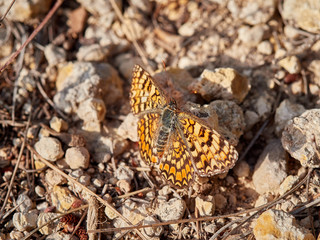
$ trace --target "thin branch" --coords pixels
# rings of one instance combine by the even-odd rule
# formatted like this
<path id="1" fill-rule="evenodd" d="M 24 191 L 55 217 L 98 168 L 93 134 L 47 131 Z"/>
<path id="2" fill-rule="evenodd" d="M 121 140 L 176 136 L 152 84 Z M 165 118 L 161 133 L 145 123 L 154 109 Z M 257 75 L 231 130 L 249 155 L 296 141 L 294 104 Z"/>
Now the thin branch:
<path id="1" fill-rule="evenodd" d="M 38 32 L 42 30 L 42 29 L 49 20 L 61 5 L 63 2 L 63 0 L 57 0 L 55 4 L 51 10 L 49 12 L 44 19 L 37 28 L 36 28 L 25 42 L 25 43 L 21 45 L 21 46 L 16 52 L 12 54 L 8 61 L 0 68 L 0 73 L 1 73 L 6 69 L 8 65 L 12 63 L 14 60 L 20 53 L 33 39 L 38 33 Z"/>

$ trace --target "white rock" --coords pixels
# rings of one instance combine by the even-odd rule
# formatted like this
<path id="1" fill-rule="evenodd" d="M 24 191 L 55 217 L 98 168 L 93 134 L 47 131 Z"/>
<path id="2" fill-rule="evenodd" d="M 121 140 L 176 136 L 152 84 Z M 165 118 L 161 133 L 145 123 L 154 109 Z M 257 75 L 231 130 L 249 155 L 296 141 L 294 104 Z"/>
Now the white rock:
<path id="1" fill-rule="evenodd" d="M 18 240 L 23 238 L 24 236 L 25 238 L 25 234 L 19 231 L 12 230 L 14 231 L 11 231 L 9 235 L 10 237 L 10 239 L 16 239 Z M 6 240 L 5 236 L 3 236 L 5 237 L 1 236 L 1 240 Z"/>
<path id="2" fill-rule="evenodd" d="M 199 215 L 202 216 L 211 216 L 214 214 L 215 208 L 215 200 L 213 196 L 209 195 L 207 196 L 197 196 L 195 200 L 195 205 L 199 212 Z"/>
<path id="3" fill-rule="evenodd" d="M 37 142 L 36 142 L 34 146 L 36 151 L 44 158 L 47 160 L 52 161 L 54 162 L 62 157 L 64 153 L 60 142 L 58 139 L 51 137 L 43 137 Z"/>
<path id="4" fill-rule="evenodd" d="M 68 148 L 66 152 L 66 162 L 70 167 L 72 169 L 83 168 L 85 169 L 89 167 L 90 159 L 90 155 L 88 151 L 85 147 L 70 147 L 72 148 Z"/>
<path id="5" fill-rule="evenodd" d="M 58 132 L 66 131 L 68 128 L 68 123 L 64 120 L 61 118 L 59 118 L 55 116 L 50 120 L 50 127 L 54 130 Z"/>
<path id="6" fill-rule="evenodd" d="M 56 231 L 57 226 L 59 222 L 59 219 L 57 219 L 54 221 L 48 224 L 45 223 L 47 223 L 52 219 L 60 215 L 57 213 L 49 213 L 51 212 L 45 213 L 43 212 L 39 214 L 37 221 L 37 226 L 39 227 L 43 225 L 46 225 L 39 229 L 39 230 L 42 234 L 47 235 L 51 234 Z"/>
<path id="7" fill-rule="evenodd" d="M 306 229 L 298 225 L 297 224 L 295 218 L 291 214 L 277 210 L 271 209 L 261 214 L 257 220 L 253 230 L 254 236 L 257 240 L 280 239 L 296 239 L 315 240 L 314 236 Z"/>
<path id="8" fill-rule="evenodd" d="M 281 13 L 283 18 L 292 24 L 296 25 L 299 29 L 299 27 L 307 31 L 314 33 L 319 33 L 320 31 L 320 6 L 318 1 L 310 0 L 287 0 L 283 2 L 283 5 Z"/>
<path id="9" fill-rule="evenodd" d="M 130 181 L 132 180 L 134 176 L 134 172 L 129 167 L 123 166 L 120 165 L 117 169 L 116 171 L 116 175 L 119 180 L 125 180 Z"/>
<path id="10" fill-rule="evenodd" d="M 31 213 L 15 213 L 12 220 L 13 222 L 13 224 L 18 231 L 28 231 L 36 227 L 36 225 L 38 214 L 34 212 L 29 212 Z"/>
<path id="11" fill-rule="evenodd" d="M 249 24 L 254 25 L 262 23 L 265 23 L 273 16 L 276 6 L 275 2 L 272 0 L 248 0 L 243 2 L 239 2 L 235 0 L 229 0 L 227 6 L 228 10 L 232 13 L 233 18 L 238 19 L 244 20 L 245 22 Z"/>
<path id="12" fill-rule="evenodd" d="M 97 62 L 102 61 L 106 59 L 110 53 L 110 49 L 108 47 L 104 47 L 98 44 L 93 44 L 91 45 L 81 46 L 78 51 L 76 55 L 78 61 L 95 62 Z"/>
<path id="13" fill-rule="evenodd" d="M 159 227 L 154 227 L 144 228 L 143 230 L 145 234 L 149 237 L 160 237 L 164 229 L 163 230 L 163 226 L 157 226 Z M 143 221 L 143 225 L 149 225 L 159 223 L 159 222 L 156 218 L 151 216 L 147 216 Z"/>
<path id="14" fill-rule="evenodd" d="M 122 136 L 123 138 L 127 138 L 134 142 L 138 142 L 139 141 L 138 136 L 137 130 L 136 130 L 138 126 L 137 124 L 138 122 L 138 118 L 131 113 L 129 113 L 125 118 L 119 127 L 117 132 L 119 136 Z"/>
<path id="15" fill-rule="evenodd" d="M 35 193 L 40 197 L 44 197 L 46 192 L 46 190 L 42 187 L 38 185 L 35 187 Z"/>
<path id="16" fill-rule="evenodd" d="M 181 219 L 184 214 L 184 212 L 186 208 L 186 203 L 181 199 L 179 199 L 173 198 L 166 202 L 160 202 L 160 203 L 156 209 L 156 213 L 159 217 L 161 221 L 165 221 L 176 220 Z"/>
<path id="17" fill-rule="evenodd" d="M 251 28 L 247 26 L 242 26 L 244 27 L 239 28 L 238 33 L 238 38 L 246 45 L 252 47 L 256 47 L 262 40 L 265 34 L 265 33 L 268 29 L 269 28 L 265 25 L 255 25 L 255 26 Z"/>
<path id="18" fill-rule="evenodd" d="M 255 100 L 254 106 L 255 112 L 256 112 L 260 118 L 264 118 L 264 117 L 268 116 L 272 109 L 272 101 L 269 101 L 273 98 L 270 95 L 264 94 L 259 97 L 258 98 L 256 102 Z"/>
<path id="19" fill-rule="evenodd" d="M 69 62 L 64 64 L 59 65 L 57 79 L 56 83 L 58 92 L 54 95 L 54 102 L 58 108 L 67 113 L 73 113 L 77 111 L 80 104 L 88 99 L 102 99 L 107 107 L 116 103 L 122 98 L 123 92 L 122 87 L 123 83 L 115 69 L 111 65 L 104 63 L 74 62 L 76 63 Z M 99 117 L 102 116 L 98 114 Z"/>
<path id="20" fill-rule="evenodd" d="M 300 115 L 306 110 L 303 106 L 303 105 L 292 103 L 287 99 L 286 99 L 282 101 L 279 106 L 276 110 L 275 117 L 275 126 L 276 126 L 275 130 L 277 135 L 279 136 L 282 132 L 288 121 L 295 117 Z"/>
<path id="21" fill-rule="evenodd" d="M 320 109 L 311 109 L 306 111 L 301 115 L 290 120 L 283 131 L 281 140 L 284 148 L 288 151 L 291 156 L 300 162 L 302 166 L 312 168 L 320 168 L 319 151 L 318 146 L 319 145 L 315 144 L 320 142 Z"/>
<path id="22" fill-rule="evenodd" d="M 94 180 L 93 178 L 93 182 L 92 180 L 94 186 L 98 188 L 100 188 L 104 185 L 104 181 L 102 179 L 96 178 Z"/>
<path id="23" fill-rule="evenodd" d="M 78 117 L 84 121 L 85 123 L 90 122 L 102 122 L 105 117 L 106 111 L 106 107 L 104 103 L 101 99 L 91 98 L 88 99 L 80 103 L 77 113 Z"/>
<path id="24" fill-rule="evenodd" d="M 44 53 L 49 65 L 52 66 L 54 66 L 58 64 L 59 63 L 66 61 L 66 51 L 62 48 L 58 47 L 53 44 L 50 44 L 45 47 Z"/>
<path id="25" fill-rule="evenodd" d="M 299 60 L 296 56 L 289 56 L 282 59 L 278 62 L 279 66 L 283 67 L 286 70 L 290 73 L 292 74 L 299 73 L 301 70 L 301 64 Z"/>
<path id="26" fill-rule="evenodd" d="M 20 206 L 18 208 L 20 212 L 25 213 L 29 211 L 33 206 L 33 202 L 32 201 L 27 194 L 23 193 L 24 194 L 19 195 L 16 203 L 18 203 L 16 204 Z"/>
<path id="27" fill-rule="evenodd" d="M 46 171 L 45 176 L 46 183 L 47 183 L 52 186 L 57 185 L 61 185 L 67 183 L 67 182 L 66 178 L 62 176 L 62 175 L 57 172 L 53 170 L 50 169 Z"/>
<path id="28" fill-rule="evenodd" d="M 267 145 L 257 161 L 252 178 L 253 184 L 255 187 L 255 189 L 258 193 L 263 194 L 267 192 L 277 192 L 282 182 L 287 176 L 286 169 L 286 163 L 285 152 L 281 145 L 280 141 L 274 140 Z"/>
<path id="29" fill-rule="evenodd" d="M 268 41 L 262 41 L 262 42 L 258 44 L 257 48 L 258 52 L 259 52 L 266 55 L 271 55 L 273 50 L 273 48 L 270 42 Z"/>
<path id="30" fill-rule="evenodd" d="M 250 130 L 257 122 L 259 122 L 260 119 L 258 114 L 256 112 L 249 110 L 247 110 L 244 114 L 245 121 L 246 125 L 246 130 Z"/>

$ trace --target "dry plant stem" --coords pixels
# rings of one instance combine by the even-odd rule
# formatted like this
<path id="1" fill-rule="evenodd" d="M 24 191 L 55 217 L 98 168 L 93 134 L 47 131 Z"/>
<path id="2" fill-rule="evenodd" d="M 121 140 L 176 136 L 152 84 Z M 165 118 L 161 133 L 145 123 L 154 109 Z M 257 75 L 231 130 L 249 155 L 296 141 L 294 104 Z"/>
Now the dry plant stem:
<path id="1" fill-rule="evenodd" d="M 4 209 L 6 205 L 10 195 L 12 188 L 15 177 L 20 164 L 21 158 L 22 160 L 22 156 L 26 143 L 26 137 L 24 137 L 24 141 L 22 143 L 18 157 L 18 159 L 15 166 L 12 176 L 10 180 L 10 182 L 7 193 L 5 199 L 3 203 L 3 205 L 0 210 L 0 219 L 2 218 Z M 28 131 L 31 119 L 31 113 L 28 118 L 28 122 L 25 130 L 24 135 L 27 136 L 27 131 Z"/>
<path id="2" fill-rule="evenodd" d="M 1 17 L 0 22 L 1 23 L 7 15 L 13 5 L 15 1 L 16 0 L 12 0 L 12 1 L 10 5 L 3 16 Z"/>
<path id="3" fill-rule="evenodd" d="M 147 66 L 149 66 L 148 61 L 142 49 L 135 39 L 135 35 L 133 32 L 132 26 L 131 22 L 128 21 L 128 25 L 129 35 L 130 35 L 129 37 L 127 36 L 128 39 L 132 39 L 132 42 L 134 46 L 141 58 L 144 64 Z M 125 20 L 122 14 L 114 0 L 110 0 L 110 2 L 118 17 L 122 23 L 122 24 L 126 24 L 125 21 Z M 152 75 L 154 72 L 154 71 L 148 67 L 147 68 L 147 69 Z"/>
<path id="4" fill-rule="evenodd" d="M 238 161 L 240 162 L 241 161 L 245 158 L 247 154 L 250 150 L 259 137 L 262 133 L 270 121 L 270 118 L 268 118 L 263 124 L 260 128 L 259 130 L 250 142 L 248 146 L 247 146 L 245 150 L 241 155 Z"/>
<path id="5" fill-rule="evenodd" d="M 116 215 L 129 225 L 129 226 L 133 224 L 126 218 L 121 214 L 111 205 L 105 200 L 93 192 L 85 186 L 78 182 L 76 180 L 65 173 L 57 167 L 45 159 L 40 156 L 31 145 L 27 145 L 28 149 L 34 154 L 35 154 L 37 158 L 49 167 L 59 174 L 67 179 L 71 182 L 79 187 L 85 192 L 90 195 L 93 196 L 100 202 L 113 211 L 114 214 Z M 145 237 L 139 230 L 135 229 L 137 233 L 142 239 L 146 239 Z"/>
<path id="6" fill-rule="evenodd" d="M 12 116 L 11 116 L 13 123 L 15 120 L 15 111 L 16 103 L 18 88 L 18 81 L 21 70 L 22 69 L 23 61 L 25 53 L 25 48 L 23 48 L 19 57 L 17 63 L 14 68 L 17 76 L 15 80 L 14 88 L 12 98 L 13 98 L 12 102 L 13 102 L 12 112 Z M 21 24 L 18 23 L 17 26 L 18 30 L 19 28 L 19 33 L 23 34 L 22 35 L 21 39 L 21 43 L 25 42 L 26 40 L 26 34 Z"/>
<path id="7" fill-rule="evenodd" d="M 16 52 L 12 54 L 8 61 L 0 68 L 0 73 L 2 73 L 6 67 L 14 61 L 14 60 L 19 54 L 30 42 L 38 33 L 45 25 L 48 21 L 53 15 L 63 2 L 63 0 L 57 0 L 55 4 L 40 24 L 32 33 L 29 37 L 24 43 Z"/>
<path id="8" fill-rule="evenodd" d="M 81 218 L 78 223 L 75 227 L 74 230 L 71 235 L 70 238 L 71 239 L 74 235 L 78 229 L 80 225 L 83 221 L 85 217 L 87 214 L 88 209 L 87 208 L 84 214 L 82 214 Z"/>
<path id="9" fill-rule="evenodd" d="M 145 189 L 141 189 L 133 192 L 127 193 L 126 194 L 115 197 L 114 199 L 119 199 L 128 197 L 141 193 L 149 192 L 153 190 L 150 188 L 143 188 Z"/>
<path id="10" fill-rule="evenodd" d="M 26 240 L 32 236 L 32 235 L 38 231 L 43 227 L 62 217 L 66 215 L 74 212 L 79 211 L 83 209 L 87 209 L 88 207 L 88 205 L 84 205 L 80 207 L 79 208 L 73 209 L 54 218 L 53 218 L 47 222 L 38 227 L 33 230 L 27 235 L 23 238 L 20 240 Z"/>
<path id="11" fill-rule="evenodd" d="M 227 229 L 232 225 L 242 220 L 243 219 L 238 219 L 234 220 L 220 228 L 219 230 L 214 233 L 214 235 L 208 240 L 214 240 L 218 238 L 219 234 L 223 232 L 223 231 Z"/>
<path id="12" fill-rule="evenodd" d="M 110 232 L 128 230 L 132 229 L 136 229 L 161 226 L 173 224 L 186 223 L 200 221 L 210 221 L 221 218 L 225 218 L 236 217 L 242 215 L 247 214 L 251 212 L 263 210 L 264 211 L 270 208 L 275 205 L 284 198 L 285 198 L 291 194 L 303 185 L 306 181 L 311 172 L 310 170 L 307 175 L 293 188 L 278 198 L 270 202 L 255 208 L 250 209 L 243 211 L 237 213 L 224 215 L 203 217 L 197 218 L 176 220 L 164 222 L 156 223 L 157 224 L 142 225 L 140 224 L 128 227 L 116 228 L 102 229 L 95 231 L 98 232 Z"/>

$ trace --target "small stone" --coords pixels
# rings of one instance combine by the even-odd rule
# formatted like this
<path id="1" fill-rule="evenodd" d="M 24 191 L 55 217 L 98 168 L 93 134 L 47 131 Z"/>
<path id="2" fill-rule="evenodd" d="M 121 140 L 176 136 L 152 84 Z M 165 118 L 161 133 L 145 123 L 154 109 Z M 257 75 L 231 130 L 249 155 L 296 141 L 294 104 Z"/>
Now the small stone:
<path id="1" fill-rule="evenodd" d="M 289 56 L 282 59 L 278 62 L 279 66 L 283 67 L 285 70 L 292 74 L 299 73 L 300 73 L 301 69 L 301 64 L 299 60 L 296 56 Z"/>
<path id="2" fill-rule="evenodd" d="M 85 101 L 81 102 L 77 111 L 77 115 L 78 115 L 80 119 L 82 119 L 85 123 L 93 121 L 100 122 L 105 118 L 106 112 L 106 107 L 104 103 L 101 99 L 91 98 L 90 98 Z"/>
<path id="3" fill-rule="evenodd" d="M 287 99 L 286 99 L 282 101 L 279 106 L 276 110 L 275 117 L 275 126 L 276 126 L 275 130 L 277 135 L 279 136 L 282 132 L 288 122 L 288 121 L 297 116 L 301 115 L 306 110 L 302 105 L 298 104 L 292 103 Z"/>
<path id="4" fill-rule="evenodd" d="M 111 220 L 115 219 L 117 216 L 113 210 L 107 206 L 105 206 L 105 215 Z"/>
<path id="5" fill-rule="evenodd" d="M 93 182 L 92 180 L 94 186 L 98 188 L 100 188 L 104 185 L 104 181 L 102 179 L 96 178 L 94 180 L 93 178 Z"/>
<path id="6" fill-rule="evenodd" d="M 205 232 L 212 233 L 212 234 L 216 232 L 217 228 L 217 226 L 213 223 L 210 224 L 205 226 L 204 228 Z"/>
<path id="7" fill-rule="evenodd" d="M 45 47 L 44 53 L 49 65 L 52 66 L 54 66 L 58 64 L 58 63 L 65 62 L 66 60 L 66 51 L 62 48 L 58 47 L 53 44 L 50 44 Z"/>
<path id="8" fill-rule="evenodd" d="M 255 112 L 258 114 L 259 118 L 264 118 L 270 114 L 272 110 L 272 103 L 273 103 L 272 99 L 275 99 L 269 95 L 266 93 L 267 94 L 263 94 L 260 96 L 258 98 L 255 102 L 253 107 L 254 107 Z"/>
<path id="9" fill-rule="evenodd" d="M 159 206 L 156 209 L 156 213 L 159 217 L 161 221 L 164 221 L 177 220 L 181 219 L 184 214 L 186 207 L 186 203 L 181 199 L 180 199 L 173 198 L 168 201 L 160 202 Z"/>
<path id="10" fill-rule="evenodd" d="M 29 197 L 29 196 L 24 193 L 20 195 L 19 194 L 16 204 L 20 206 L 18 207 L 19 211 L 23 213 L 27 213 L 33 206 L 33 202 L 32 201 Z"/>
<path id="11" fill-rule="evenodd" d="M 67 113 L 72 113 L 76 112 L 81 115 L 82 114 L 77 111 L 80 104 L 88 99 L 102 99 L 106 107 L 113 106 L 122 98 L 123 92 L 122 87 L 123 83 L 115 69 L 111 65 L 104 63 L 80 62 L 70 62 L 59 65 L 58 70 L 58 74 L 56 82 L 58 92 L 54 95 L 54 102 L 58 108 Z M 99 109 L 92 105 L 92 107 L 99 111 L 96 115 L 96 119 L 101 119 L 103 111 L 100 110 L 101 104 L 98 103 Z M 89 106 L 91 101 L 89 100 Z"/>
<path id="12" fill-rule="evenodd" d="M 38 211 L 43 212 L 47 209 L 48 209 L 49 205 L 48 202 L 44 201 L 46 202 L 37 203 L 36 208 Z"/>
<path id="13" fill-rule="evenodd" d="M 51 199 L 53 206 L 55 206 L 56 207 L 58 211 L 65 212 L 69 210 L 72 206 L 73 202 L 77 201 L 78 199 L 74 196 L 72 194 L 69 189 L 65 187 L 61 187 L 56 185 L 57 186 L 54 186 L 50 195 L 51 195 Z"/>
<path id="14" fill-rule="evenodd" d="M 294 158 L 300 162 L 302 166 L 312 168 L 319 168 L 320 166 L 319 153 L 318 144 L 320 141 L 320 109 L 311 109 L 306 111 L 301 115 L 290 120 L 283 131 L 281 140 L 284 148 Z"/>
<path id="15" fill-rule="evenodd" d="M 300 34 L 299 30 L 289 25 L 285 25 L 284 28 L 284 33 L 286 36 L 287 37 L 293 39 L 297 39 L 300 35 Z"/>
<path id="16" fill-rule="evenodd" d="M 315 59 L 311 61 L 308 66 L 308 70 L 312 72 L 314 74 L 314 78 L 313 81 L 318 85 L 320 85 L 320 61 L 319 59 Z"/>
<path id="17" fill-rule="evenodd" d="M 14 239 L 18 240 L 24 238 L 25 236 L 25 234 L 19 231 L 18 231 L 12 230 L 14 231 L 11 231 L 9 235 L 10 237 L 10 239 Z M 0 240 L 1 239 L 2 240 L 6 240 L 7 238 L 5 236 L 1 236 Z"/>
<path id="18" fill-rule="evenodd" d="M 202 72 L 201 76 L 201 80 L 190 85 L 189 89 L 198 93 L 207 101 L 211 101 L 214 99 L 219 99 L 221 98 L 227 100 L 235 99 L 241 103 L 248 93 L 250 88 L 249 82 L 247 78 L 246 78 L 240 74 L 235 70 L 231 68 L 218 68 L 214 72 L 206 69 Z"/>
<path id="19" fill-rule="evenodd" d="M 133 142 L 139 142 L 138 133 L 136 130 L 137 128 L 138 118 L 131 113 L 129 113 L 125 118 L 119 127 L 117 131 L 118 135 L 131 140 Z"/>
<path id="20" fill-rule="evenodd" d="M 227 199 L 221 194 L 218 194 L 214 195 L 215 204 L 216 208 L 221 210 L 222 209 L 226 208 L 227 204 Z"/>
<path id="21" fill-rule="evenodd" d="M 78 61 L 93 62 L 98 62 L 102 61 L 106 59 L 110 53 L 110 49 L 108 47 L 104 47 L 98 44 L 90 44 L 92 45 L 82 46 L 80 47 L 76 55 Z"/>
<path id="22" fill-rule="evenodd" d="M 72 169 L 83 168 L 85 169 L 89 167 L 90 159 L 90 155 L 88 151 L 85 147 L 70 147 L 72 148 L 68 148 L 66 152 L 66 162 L 70 167 Z"/>
<path id="23" fill-rule="evenodd" d="M 118 211 L 133 224 L 137 224 L 144 220 L 148 214 L 146 208 L 147 207 L 143 204 L 134 202 L 133 201 L 129 199 L 127 200 L 126 200 L 122 207 L 119 208 Z M 116 218 L 114 221 L 114 226 L 116 227 L 120 227 L 126 225 L 120 218 Z"/>
<path id="24" fill-rule="evenodd" d="M 143 230 L 145 234 L 149 237 L 160 237 L 164 229 L 163 230 L 163 226 L 160 226 L 156 227 L 152 227 L 144 228 Z M 159 222 L 156 218 L 151 216 L 147 216 L 143 221 L 143 225 L 149 225 L 159 223 Z"/>
<path id="25" fill-rule="evenodd" d="M 275 52 L 275 59 L 279 59 L 285 57 L 286 53 L 287 53 L 285 49 L 281 48 L 278 48 Z"/>
<path id="26" fill-rule="evenodd" d="M 238 31 L 238 38 L 246 45 L 250 47 L 256 47 L 262 40 L 264 36 L 266 31 L 268 30 L 268 26 L 266 25 L 255 25 L 255 26 L 251 28 L 247 26 L 240 27 Z"/>
<path id="27" fill-rule="evenodd" d="M 85 186 L 89 186 L 91 179 L 92 178 L 88 175 L 86 174 L 84 175 L 79 177 L 79 183 L 83 184 Z"/>
<path id="28" fill-rule="evenodd" d="M 286 193 L 287 191 L 291 190 L 296 183 L 298 183 L 299 179 L 299 178 L 300 177 L 296 176 L 289 175 L 281 184 L 279 190 L 279 194 L 282 195 Z"/>
<path id="29" fill-rule="evenodd" d="M 46 190 L 42 187 L 38 185 L 35 187 L 35 193 L 40 197 L 44 197 L 46 192 Z"/>
<path id="30" fill-rule="evenodd" d="M 12 222 L 15 228 L 19 231 L 27 231 L 31 230 L 36 227 L 37 217 L 38 219 L 38 214 L 35 212 L 31 212 L 29 213 L 15 213 L 13 216 Z"/>
<path id="31" fill-rule="evenodd" d="M 257 161 L 252 178 L 253 184 L 255 187 L 255 189 L 258 193 L 263 194 L 266 192 L 277 192 L 283 180 L 287 177 L 286 168 L 286 161 L 285 152 L 281 145 L 280 141 L 274 140 L 267 145 Z M 265 180 L 268 179 L 268 181 Z"/>
<path id="32" fill-rule="evenodd" d="M 294 0 L 287 0 L 283 2 L 282 10 L 281 12 L 282 18 L 294 25 L 307 31 L 313 33 L 319 33 L 320 31 L 320 8 L 319 3 L 318 1 L 310 0 L 302 0 L 298 1 Z"/>
<path id="33" fill-rule="evenodd" d="M 66 131 L 68 128 L 68 123 L 64 120 L 61 118 L 59 118 L 55 116 L 50 120 L 50 127 L 54 130 L 58 132 Z"/>
<path id="34" fill-rule="evenodd" d="M 302 227 L 297 224 L 295 218 L 290 214 L 279 210 L 271 209 L 261 214 L 257 220 L 253 230 L 254 235 L 257 240 L 272 239 L 296 239 L 315 240 L 314 236 L 306 229 Z"/>
<path id="35" fill-rule="evenodd" d="M 255 25 L 263 23 L 266 23 L 274 14 L 276 7 L 276 3 L 272 0 L 251 0 L 243 2 L 239 2 L 235 0 L 229 0 L 227 6 L 228 10 L 232 13 L 233 18 L 235 18 L 235 20 L 240 19 L 251 25 Z"/>
<path id="36" fill-rule="evenodd" d="M 118 186 L 123 193 L 127 193 L 131 191 L 131 185 L 129 181 L 125 180 L 119 180 L 116 185 Z"/>
<path id="37" fill-rule="evenodd" d="M 258 207 L 263 205 L 267 203 L 272 200 L 272 197 L 270 193 L 266 193 L 268 194 L 259 195 L 259 196 L 255 203 L 255 207 Z"/>
<path id="38" fill-rule="evenodd" d="M 240 161 L 242 162 L 238 162 L 233 169 L 233 171 L 238 178 L 245 178 L 249 176 L 250 172 L 250 167 L 248 163 L 244 161 Z"/>
<path id="39" fill-rule="evenodd" d="M 43 137 L 37 142 L 36 142 L 34 146 L 36 151 L 45 159 L 49 161 L 53 161 L 53 162 L 61 158 L 64 154 L 60 141 L 58 139 L 51 137 Z"/>
<path id="40" fill-rule="evenodd" d="M 52 219 L 60 215 L 57 213 L 49 213 L 51 212 L 45 213 L 43 212 L 39 214 L 37 221 L 37 225 L 38 227 L 42 226 L 39 230 L 41 234 L 47 235 L 51 234 L 57 230 L 54 229 L 56 229 L 59 222 L 59 219 L 54 220 L 56 221 L 50 222 L 49 224 L 45 224 L 47 223 Z"/>
<path id="41" fill-rule="evenodd" d="M 59 185 L 61 185 L 67 183 L 67 182 L 66 178 L 62 176 L 62 175 L 55 171 L 50 169 L 49 168 L 46 172 L 45 177 L 46 183 L 47 183 L 52 186 Z"/>
<path id="42" fill-rule="evenodd" d="M 258 114 L 255 112 L 250 110 L 246 110 L 248 111 L 245 111 L 244 116 L 246 128 L 246 130 L 250 130 L 255 124 L 259 122 L 260 119 Z"/>
<path id="43" fill-rule="evenodd" d="M 119 180 L 125 180 L 130 181 L 132 180 L 134 176 L 134 171 L 129 168 L 125 166 L 119 166 L 116 171 L 116 175 Z"/>
<path id="44" fill-rule="evenodd" d="M 202 216 L 211 216 L 214 214 L 215 208 L 215 202 L 213 196 L 209 195 L 207 196 L 197 196 L 195 200 L 195 205 L 199 212 L 199 215 Z"/>
<path id="45" fill-rule="evenodd" d="M 181 25 L 181 26 L 178 30 L 178 32 L 181 36 L 188 37 L 192 36 L 196 30 L 196 26 L 191 22 L 186 22 L 185 24 Z"/>
<path id="46" fill-rule="evenodd" d="M 262 41 L 262 42 L 258 44 L 257 48 L 258 52 L 259 52 L 266 55 L 271 55 L 273 50 L 273 48 L 270 42 L 268 41 Z"/>

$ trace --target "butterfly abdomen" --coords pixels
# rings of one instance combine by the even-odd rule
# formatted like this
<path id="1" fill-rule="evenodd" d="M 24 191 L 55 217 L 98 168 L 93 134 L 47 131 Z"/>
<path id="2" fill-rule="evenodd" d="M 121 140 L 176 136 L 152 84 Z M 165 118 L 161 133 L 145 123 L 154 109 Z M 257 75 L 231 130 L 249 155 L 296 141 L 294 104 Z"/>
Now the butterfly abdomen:
<path id="1" fill-rule="evenodd" d="M 156 150 L 159 156 L 162 156 L 163 152 L 168 140 L 169 132 L 169 128 L 165 127 L 167 126 L 162 126 L 159 131 L 158 140 L 157 138 L 156 146 Z"/>
<path id="2" fill-rule="evenodd" d="M 164 151 L 168 141 L 170 130 L 171 132 L 174 128 L 174 111 L 168 106 L 164 111 L 161 118 L 161 126 L 159 130 L 158 137 L 156 143 L 156 149 L 158 156 L 160 156 L 161 157 Z"/>

